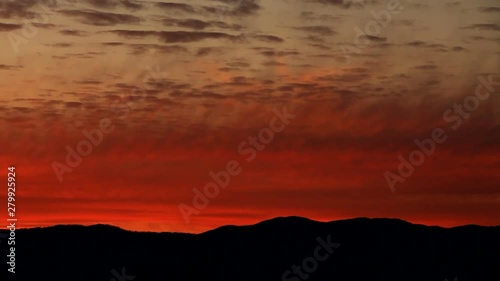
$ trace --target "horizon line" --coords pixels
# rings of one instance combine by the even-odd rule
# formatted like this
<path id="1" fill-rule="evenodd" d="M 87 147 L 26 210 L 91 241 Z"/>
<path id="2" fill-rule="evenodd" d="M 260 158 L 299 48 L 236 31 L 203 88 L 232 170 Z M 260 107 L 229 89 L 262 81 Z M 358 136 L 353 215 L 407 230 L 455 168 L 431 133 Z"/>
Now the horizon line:
<path id="1" fill-rule="evenodd" d="M 240 227 L 255 226 L 263 223 L 281 219 L 298 219 L 307 220 L 314 223 L 322 223 L 324 224 L 337 222 L 359 220 L 389 220 L 402 222 L 417 226 L 434 227 L 445 229 L 451 229 L 463 227 L 500 227 L 500 225 L 491 225 L 469 224 L 450 226 L 430 225 L 419 223 L 414 223 L 400 218 L 378 217 L 355 217 L 343 219 L 324 221 L 311 219 L 306 217 L 296 216 L 279 216 L 259 221 L 253 224 L 233 225 L 235 224 L 222 225 L 202 232 L 196 233 L 189 232 L 167 231 L 136 230 L 124 228 L 116 225 L 104 223 L 82 224 L 57 224 L 45 226 L 23 227 L 15 229 L 18 230 L 45 229 L 56 227 L 66 226 L 67 227 L 87 227 L 104 226 L 119 229 L 123 231 L 141 233 L 156 233 L 160 234 L 165 233 L 174 233 L 198 235 L 226 227 Z M 8 229 L 0 229 L 0 231 L 8 231 Z"/>

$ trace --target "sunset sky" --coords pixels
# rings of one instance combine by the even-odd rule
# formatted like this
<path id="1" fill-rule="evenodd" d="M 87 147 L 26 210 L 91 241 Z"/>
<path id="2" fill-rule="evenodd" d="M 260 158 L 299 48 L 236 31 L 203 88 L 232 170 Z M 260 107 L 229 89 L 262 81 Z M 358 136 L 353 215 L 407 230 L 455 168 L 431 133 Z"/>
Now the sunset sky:
<path id="1" fill-rule="evenodd" d="M 397 10 L 388 12 L 388 0 L 194 0 L 179 2 L 100 0 L 0 0 L 0 154 L 1 182 L 6 182 L 8 165 L 16 164 L 18 223 L 22 228 L 60 224 L 110 224 L 133 230 L 202 232 L 226 224 L 252 224 L 271 217 L 296 215 L 323 221 L 360 217 L 391 217 L 429 225 L 453 226 L 465 224 L 500 225 L 500 2 L 496 0 L 441 0 L 435 1 L 401 0 Z M 413 141 L 431 137 L 434 128 L 443 128 L 448 138 L 392 193 L 383 174 L 387 171 L 397 172 L 400 154 L 406 158 L 417 147 Z M 208 173 L 224 170 L 231 159 L 241 164 L 242 171 L 197 215 L 193 215 L 186 225 L 178 204 L 192 205 L 194 187 L 199 190 L 212 180 Z M 67 146 L 74 148 L 86 138 L 81 131 L 98 129 L 103 118 L 114 127 L 82 162 L 59 180 L 52 163 L 66 164 Z M 496 89 L 455 131 L 442 115 L 476 91 L 479 76 L 492 74 Z M 274 107 L 281 112 L 284 107 L 295 116 L 251 162 L 237 150 L 239 145 L 269 126 Z M 355 36 L 382 12 L 392 16 L 376 35 Z M 0 202 L 6 202 L 7 187 L 0 194 Z M 346 56 L 343 50 L 360 50 Z"/>

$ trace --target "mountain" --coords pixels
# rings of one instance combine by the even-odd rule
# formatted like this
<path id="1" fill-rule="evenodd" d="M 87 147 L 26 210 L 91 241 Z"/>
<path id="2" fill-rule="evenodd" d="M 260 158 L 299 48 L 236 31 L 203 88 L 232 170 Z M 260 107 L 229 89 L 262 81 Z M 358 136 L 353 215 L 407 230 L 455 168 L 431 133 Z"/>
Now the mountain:
<path id="1" fill-rule="evenodd" d="M 373 219 L 361 218 L 329 222 L 320 222 L 298 217 L 280 217 L 249 226 L 225 226 L 200 234 L 131 232 L 116 227 L 104 225 L 85 226 L 63 225 L 44 228 L 21 229 L 16 231 L 16 274 L 9 273 L 10 280 L 36 281 L 127 281 L 131 280 L 144 281 L 247 281 L 302 281 L 382 280 L 387 281 L 442 281 L 446 280 L 500 281 L 500 227 L 488 227 L 471 225 L 452 228 L 433 227 L 413 224 L 397 219 Z M 4 266 L 7 261 L 8 246 L 4 237 L 0 246 Z M 2 229 L 0 235 L 9 233 Z"/>

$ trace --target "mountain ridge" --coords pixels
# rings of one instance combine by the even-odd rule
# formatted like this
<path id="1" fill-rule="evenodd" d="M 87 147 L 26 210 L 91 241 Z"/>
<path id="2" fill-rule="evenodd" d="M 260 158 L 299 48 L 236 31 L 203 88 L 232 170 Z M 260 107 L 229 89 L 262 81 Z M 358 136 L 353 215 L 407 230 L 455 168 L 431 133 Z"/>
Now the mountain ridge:
<path id="1" fill-rule="evenodd" d="M 16 280 L 66 281 L 70 275 L 72 281 L 102 280 L 107 281 L 129 281 L 133 279 L 118 280 L 112 274 L 124 270 L 129 276 L 137 276 L 137 281 L 197 281 L 201 280 L 214 281 L 330 281 L 382 280 L 387 281 L 442 281 L 458 275 L 460 281 L 500 281 L 500 272 L 497 268 L 500 263 L 500 226 L 493 227 L 468 225 L 451 228 L 413 224 L 399 219 L 360 218 L 326 222 L 320 222 L 300 217 L 277 217 L 248 226 L 224 226 L 198 234 L 163 232 L 137 232 L 101 224 L 88 226 L 68 225 L 16 230 Z M 306 268 L 307 263 L 311 264 L 318 253 L 326 259 L 312 263 L 316 269 L 308 273 L 307 280 L 294 273 L 297 267 Z M 9 251 L 7 243 L 0 243 L 0 261 L 5 265 L 7 261 L 5 253 Z"/>
<path id="2" fill-rule="evenodd" d="M 298 216 L 280 216 L 261 221 L 253 224 L 245 225 L 225 225 L 217 227 L 213 229 L 198 233 L 161 231 L 160 232 L 154 231 L 141 231 L 125 229 L 115 225 L 98 223 L 89 225 L 73 224 L 59 224 L 50 226 L 26 228 L 21 228 L 16 231 L 35 230 L 57 228 L 88 228 L 93 229 L 106 228 L 125 231 L 125 232 L 142 233 L 156 233 L 160 234 L 165 233 L 188 234 L 197 235 L 215 231 L 220 229 L 233 228 L 240 228 L 264 225 L 278 222 L 287 223 L 294 222 L 321 223 L 325 224 L 336 223 L 344 223 L 361 221 L 364 222 L 369 221 L 376 222 L 390 222 L 416 226 L 433 227 L 444 229 L 469 228 L 469 227 L 490 228 L 500 228 L 500 225 L 494 226 L 488 226 L 473 224 L 469 224 L 450 227 L 446 227 L 437 225 L 429 225 L 414 223 L 402 219 L 394 218 L 380 218 L 358 217 L 338 220 L 326 221 L 320 221 Z M 8 230 L 1 229 L 0 232 L 8 232 Z"/>

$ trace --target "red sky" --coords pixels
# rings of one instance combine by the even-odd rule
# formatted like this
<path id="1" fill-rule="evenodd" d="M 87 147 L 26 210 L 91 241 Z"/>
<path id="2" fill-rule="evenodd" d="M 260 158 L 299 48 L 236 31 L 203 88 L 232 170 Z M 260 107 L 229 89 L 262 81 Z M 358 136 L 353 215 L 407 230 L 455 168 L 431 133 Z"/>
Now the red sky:
<path id="1" fill-rule="evenodd" d="M 362 48 L 355 43 L 356 27 L 364 28 L 372 19 L 371 12 L 386 11 L 386 4 L 361 1 L 349 5 L 331 1 L 240 1 L 219 13 L 206 7 L 224 7 L 224 1 L 194 1 L 181 5 L 143 1 L 136 6 L 117 1 L 63 1 L 44 10 L 35 0 L 17 5 L 0 4 L 0 84 L 2 91 L 0 97 L 0 180 L 6 181 L 8 165 L 16 164 L 17 189 L 16 206 L 21 228 L 62 224 L 111 224 L 132 230 L 201 232 L 226 224 L 250 224 L 273 217 L 295 215 L 325 221 L 357 217 L 390 217 L 431 225 L 453 226 L 465 224 L 500 225 L 500 86 L 485 99 L 453 130 L 454 123 L 443 119 L 443 114 L 475 93 L 480 75 L 500 82 L 498 2 L 492 1 L 444 1 L 414 4 L 403 1 L 401 11 L 375 36 L 363 38 L 371 44 Z M 397 183 L 393 193 L 384 178 L 385 171 L 397 172 L 400 154 L 406 158 L 417 147 L 413 141 L 429 138 L 435 128 L 442 128 L 448 137 L 403 183 Z M 200 190 L 212 180 L 208 173 L 222 171 L 231 160 L 239 162 L 242 169 L 199 214 L 191 216 L 188 225 L 179 211 L 179 204 L 193 205 L 193 188 Z M 85 137 L 81 130 L 94 131 L 106 117 L 114 127 L 81 163 L 59 181 L 52 163 L 66 164 L 66 145 L 75 148 Z M 251 161 L 237 151 L 240 144 L 269 126 L 274 107 L 281 112 L 285 106 L 296 117 Z M 15 47 L 11 43 L 12 34 L 23 36 L 23 20 L 33 21 L 38 18 L 37 32 Z M 347 62 L 341 48 L 347 46 L 361 48 Z M 0 201 L 6 202 L 6 187 Z M 147 68 L 159 73 L 151 77 Z"/>

